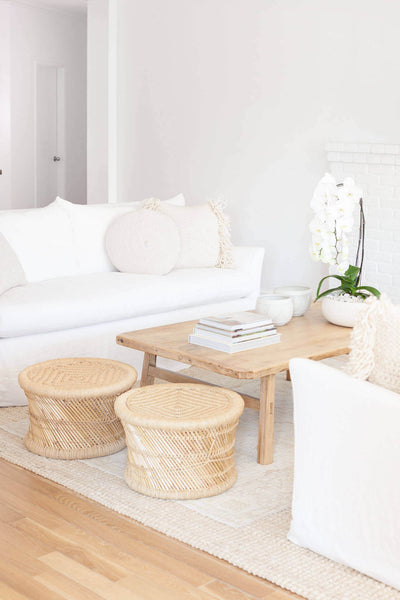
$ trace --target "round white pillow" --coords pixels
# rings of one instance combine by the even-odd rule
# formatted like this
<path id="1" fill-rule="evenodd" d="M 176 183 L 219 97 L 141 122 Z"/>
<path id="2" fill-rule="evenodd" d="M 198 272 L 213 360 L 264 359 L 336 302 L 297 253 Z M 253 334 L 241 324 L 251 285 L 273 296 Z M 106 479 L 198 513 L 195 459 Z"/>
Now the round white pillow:
<path id="1" fill-rule="evenodd" d="M 115 219 L 108 228 L 105 239 L 107 253 L 110 260 L 117 270 L 130 273 L 162 275 L 166 274 L 173 269 L 178 260 L 180 252 L 180 236 L 178 227 L 169 216 L 152 210 L 143 209 L 136 211 L 130 212 Z"/>

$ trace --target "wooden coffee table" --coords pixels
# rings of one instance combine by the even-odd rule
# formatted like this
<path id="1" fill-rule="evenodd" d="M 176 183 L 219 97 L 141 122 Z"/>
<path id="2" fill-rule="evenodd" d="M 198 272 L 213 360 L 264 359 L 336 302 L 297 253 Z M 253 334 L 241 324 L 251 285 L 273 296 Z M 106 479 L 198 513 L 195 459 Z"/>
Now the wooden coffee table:
<path id="1" fill-rule="evenodd" d="M 275 401 L 275 374 L 288 370 L 289 359 L 297 357 L 319 360 L 348 353 L 351 329 L 330 324 L 322 317 L 319 305 L 314 305 L 303 317 L 295 317 L 287 325 L 277 328 L 281 336 L 281 343 L 234 354 L 230 354 L 191 344 L 187 340 L 197 321 L 189 321 L 121 334 L 117 336 L 117 344 L 145 352 L 140 386 L 151 385 L 155 378 L 175 383 L 207 383 L 190 377 L 161 368 L 157 366 L 157 357 L 163 357 L 237 379 L 261 379 L 260 399 L 241 394 L 247 407 L 259 410 L 258 463 L 269 464 L 273 461 L 274 405 Z"/>

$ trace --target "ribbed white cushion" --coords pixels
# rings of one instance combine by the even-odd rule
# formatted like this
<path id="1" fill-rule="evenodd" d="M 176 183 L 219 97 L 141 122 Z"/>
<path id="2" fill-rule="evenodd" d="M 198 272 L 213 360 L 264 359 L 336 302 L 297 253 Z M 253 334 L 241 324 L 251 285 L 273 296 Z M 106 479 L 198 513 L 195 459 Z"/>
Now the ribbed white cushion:
<path id="1" fill-rule="evenodd" d="M 106 248 L 109 259 L 118 271 L 128 273 L 162 275 L 169 273 L 174 267 L 178 261 L 180 249 L 180 237 L 178 228 L 174 221 L 166 215 L 152 210 L 141 209 L 118 217 L 112 222 L 106 233 Z"/>
<path id="2" fill-rule="evenodd" d="M 118 216 L 141 209 L 143 201 L 126 203 L 79 205 L 57 198 L 70 218 L 74 236 L 74 241 L 78 259 L 77 274 L 106 272 L 114 271 L 115 269 L 108 257 L 105 244 L 105 234 L 110 225 Z M 184 207 L 185 201 L 183 195 L 179 195 L 164 202 Z"/>
<path id="3" fill-rule="evenodd" d="M 45 281 L 11 289 L 0 296 L 0 337 L 11 337 L 80 327 L 138 316 L 162 313 L 181 308 L 246 297 L 258 290 L 259 282 L 253 273 L 258 260 L 252 249 L 245 248 L 235 251 L 236 268 L 226 270 L 215 268 L 175 269 L 165 276 L 141 275 L 115 272 L 88 274 Z"/>
<path id="4" fill-rule="evenodd" d="M 26 279 L 31 282 L 43 280 L 56 277 L 73 275 L 77 273 L 78 268 L 71 222 L 66 212 L 57 200 L 45 207 L 23 210 L 0 211 L 0 230 L 16 254 L 25 273 Z"/>
<path id="5" fill-rule="evenodd" d="M 0 295 L 12 288 L 17 286 L 26 284 L 25 274 L 19 261 L 15 253 L 8 242 L 0 232 Z"/>

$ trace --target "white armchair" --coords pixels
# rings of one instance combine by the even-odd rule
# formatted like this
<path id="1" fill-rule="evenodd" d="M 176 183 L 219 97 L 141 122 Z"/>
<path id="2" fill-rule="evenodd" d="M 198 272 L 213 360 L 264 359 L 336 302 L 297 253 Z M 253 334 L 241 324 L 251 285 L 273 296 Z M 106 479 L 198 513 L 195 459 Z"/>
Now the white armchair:
<path id="1" fill-rule="evenodd" d="M 365 381 L 356 380 L 345 373 L 322 364 L 303 359 L 294 359 L 290 363 L 294 394 L 295 448 L 295 468 L 291 526 L 287 539 L 336 561 L 352 567 L 400 590 L 400 395 Z"/>

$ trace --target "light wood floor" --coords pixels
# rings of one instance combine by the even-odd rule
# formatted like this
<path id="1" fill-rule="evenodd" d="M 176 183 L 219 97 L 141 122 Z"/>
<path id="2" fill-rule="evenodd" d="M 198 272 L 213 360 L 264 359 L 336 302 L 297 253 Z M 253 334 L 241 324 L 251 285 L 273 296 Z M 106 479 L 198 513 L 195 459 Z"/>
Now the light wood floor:
<path id="1" fill-rule="evenodd" d="M 287 600 L 299 597 L 244 572 L 222 561 L 158 533 L 70 491 L 65 488 L 0 459 L 0 600 L 203 600 Z"/>

